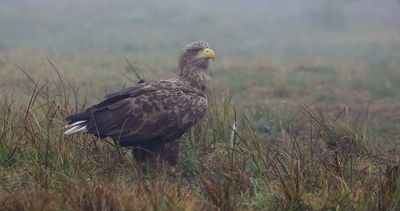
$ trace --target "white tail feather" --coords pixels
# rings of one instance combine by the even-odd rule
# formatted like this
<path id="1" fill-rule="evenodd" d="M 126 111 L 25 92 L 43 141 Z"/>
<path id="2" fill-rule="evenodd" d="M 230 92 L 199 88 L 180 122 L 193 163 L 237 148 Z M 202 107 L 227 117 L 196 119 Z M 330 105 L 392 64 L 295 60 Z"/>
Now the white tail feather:
<path id="1" fill-rule="evenodd" d="M 86 120 L 81 120 L 83 121 L 78 121 L 71 124 L 66 125 L 64 128 L 64 129 L 68 129 L 78 125 L 86 122 Z"/>
<path id="2" fill-rule="evenodd" d="M 73 123 L 64 127 L 64 129 L 68 129 L 64 132 L 64 135 L 68 135 L 76 133 L 86 132 L 88 131 L 87 128 L 86 121 L 79 121 L 74 123 Z"/>

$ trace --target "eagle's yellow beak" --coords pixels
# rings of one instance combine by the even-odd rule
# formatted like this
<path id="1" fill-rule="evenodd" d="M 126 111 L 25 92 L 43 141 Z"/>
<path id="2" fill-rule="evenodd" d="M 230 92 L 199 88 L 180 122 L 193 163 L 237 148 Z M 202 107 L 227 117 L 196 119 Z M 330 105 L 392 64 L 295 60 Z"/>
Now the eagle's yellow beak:
<path id="1" fill-rule="evenodd" d="M 208 48 L 205 49 L 199 53 L 199 57 L 201 58 L 210 59 L 215 59 L 216 56 L 213 50 Z"/>

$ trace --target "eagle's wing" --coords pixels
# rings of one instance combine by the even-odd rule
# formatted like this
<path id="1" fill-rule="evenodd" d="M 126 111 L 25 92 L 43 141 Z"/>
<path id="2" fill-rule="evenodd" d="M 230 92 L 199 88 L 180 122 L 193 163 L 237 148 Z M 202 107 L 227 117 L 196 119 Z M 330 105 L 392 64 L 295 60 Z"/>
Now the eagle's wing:
<path id="1" fill-rule="evenodd" d="M 208 105 L 207 99 L 194 89 L 190 87 L 169 82 L 160 82 L 160 83 L 149 85 L 144 85 L 139 88 L 122 91 L 107 98 L 99 104 L 89 109 L 91 117 L 87 125 L 89 132 L 100 137 L 110 137 L 117 141 L 122 145 L 134 145 L 140 142 L 152 140 L 163 140 L 167 141 L 177 139 L 201 119 L 205 115 Z"/>

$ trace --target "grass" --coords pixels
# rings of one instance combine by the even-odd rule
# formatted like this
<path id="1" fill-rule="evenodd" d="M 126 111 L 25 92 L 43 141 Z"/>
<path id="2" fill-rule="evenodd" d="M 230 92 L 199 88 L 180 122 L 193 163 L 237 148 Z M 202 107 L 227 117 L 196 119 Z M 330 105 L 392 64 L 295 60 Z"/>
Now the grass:
<path id="1" fill-rule="evenodd" d="M 0 88 L 0 206 L 5 210 L 396 210 L 400 209 L 400 133 L 398 109 L 399 85 L 397 27 L 390 13 L 378 14 L 361 10 L 360 14 L 350 14 L 341 3 L 324 3 L 319 10 L 297 16 L 278 4 L 261 3 L 256 7 L 247 8 L 239 2 L 205 4 L 171 1 L 169 5 L 154 1 L 117 2 L 110 4 L 94 4 L 72 1 L 64 4 L 21 5 L 10 3 L 0 9 Z M 96 103 L 106 93 L 135 83 L 135 77 L 129 70 L 127 61 L 139 68 L 142 75 L 147 79 L 172 77 L 176 75 L 176 56 L 184 44 L 199 39 L 207 39 L 219 57 L 211 66 L 212 81 L 209 112 L 206 118 L 181 139 L 182 149 L 178 165 L 174 169 L 162 163 L 154 168 L 133 161 L 130 149 L 116 147 L 88 135 L 62 136 L 66 116 Z M 238 130 L 231 130 L 235 122 Z"/>
<path id="2" fill-rule="evenodd" d="M 167 210 L 185 210 L 218 209 L 225 210 L 248 209 L 343 209 L 394 210 L 400 207 L 400 164 L 397 156 L 384 155 L 369 145 L 366 135 L 367 126 L 350 117 L 346 109 L 344 114 L 333 116 L 307 105 L 299 106 L 296 111 L 298 118 L 276 118 L 274 113 L 269 116 L 270 130 L 268 134 L 264 134 L 252 120 L 257 114 L 248 117 L 240 108 L 235 108 L 232 103 L 232 95 L 226 94 L 221 98 L 211 97 L 210 111 L 207 118 L 182 140 L 183 150 L 180 161 L 175 172 L 163 164 L 158 168 L 144 170 L 140 164 L 134 162 L 128 150 L 114 147 L 101 140 L 85 135 L 63 136 L 62 131 L 65 116 L 74 111 L 73 93 L 61 79 L 56 83 L 36 83 L 31 90 L 30 102 L 25 106 L 17 106 L 4 100 L 0 110 L 4 115 L 1 121 L 0 151 L 1 163 L 1 206 L 8 210 L 51 210 L 58 209 L 81 210 Z M 230 126 L 236 120 L 238 125 L 238 130 L 234 132 Z"/>

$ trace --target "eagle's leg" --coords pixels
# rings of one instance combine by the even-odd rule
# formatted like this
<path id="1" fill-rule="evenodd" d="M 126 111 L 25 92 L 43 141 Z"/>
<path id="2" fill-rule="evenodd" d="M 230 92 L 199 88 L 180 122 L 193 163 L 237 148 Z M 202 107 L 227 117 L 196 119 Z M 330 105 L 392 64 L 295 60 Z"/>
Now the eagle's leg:
<path id="1" fill-rule="evenodd" d="M 171 141 L 167 142 L 163 141 L 152 141 L 154 142 L 144 143 L 133 147 L 133 155 L 135 160 L 138 161 L 148 161 L 153 162 L 158 160 L 159 159 L 167 162 L 171 165 L 176 165 L 177 161 L 178 161 L 180 145 L 179 141 Z"/>

